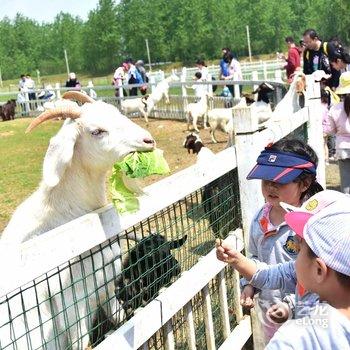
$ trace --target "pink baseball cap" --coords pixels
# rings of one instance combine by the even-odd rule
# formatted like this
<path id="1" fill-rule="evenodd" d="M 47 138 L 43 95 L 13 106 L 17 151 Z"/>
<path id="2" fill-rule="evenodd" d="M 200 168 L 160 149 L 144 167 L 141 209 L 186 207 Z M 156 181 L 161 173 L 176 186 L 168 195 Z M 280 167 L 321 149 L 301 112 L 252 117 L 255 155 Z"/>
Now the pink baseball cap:
<path id="1" fill-rule="evenodd" d="M 344 194 L 340 192 L 331 190 L 324 190 L 311 197 L 300 207 L 295 207 L 283 202 L 279 203 L 287 212 L 285 215 L 285 221 L 297 235 L 304 239 L 312 251 L 319 257 L 323 259 L 327 266 L 350 277 L 350 196 Z"/>

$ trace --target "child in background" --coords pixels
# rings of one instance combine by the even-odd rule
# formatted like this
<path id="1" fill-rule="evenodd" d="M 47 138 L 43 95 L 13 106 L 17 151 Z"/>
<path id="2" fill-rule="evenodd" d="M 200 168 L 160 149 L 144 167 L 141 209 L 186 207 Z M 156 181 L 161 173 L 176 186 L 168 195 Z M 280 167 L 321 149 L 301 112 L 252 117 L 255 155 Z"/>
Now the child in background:
<path id="1" fill-rule="evenodd" d="M 207 85 L 201 84 L 194 84 L 191 86 L 187 86 L 187 88 L 189 88 L 193 89 L 196 97 L 196 101 L 198 101 L 208 90 Z M 199 83 L 203 81 L 201 72 L 196 72 L 194 76 L 195 81 Z"/>
<path id="2" fill-rule="evenodd" d="M 303 204 L 302 208 L 292 207 L 285 203 L 281 205 L 286 208 L 287 212 L 285 219 L 288 224 L 296 233 L 300 242 L 300 251 L 295 262 L 294 261 L 271 266 L 257 267 L 256 263 L 235 250 L 225 242 L 217 241 L 217 258 L 222 261 L 228 263 L 259 288 L 280 288 L 287 291 L 298 285 L 297 291 L 302 290 L 317 293 L 322 300 L 312 312 L 304 315 L 300 318 L 286 322 L 276 333 L 267 346 L 267 350 L 286 349 L 350 349 L 350 263 L 349 259 L 350 239 L 350 197 L 337 191 L 325 190 L 315 195 Z"/>
<path id="3" fill-rule="evenodd" d="M 262 193 L 266 202 L 262 208 L 257 212 L 251 224 L 248 251 L 252 259 L 258 263 L 262 262 L 270 265 L 295 260 L 299 251 L 299 245 L 294 232 L 290 228 L 284 221 L 285 210 L 279 205 L 281 201 L 296 206 L 301 206 L 304 201 L 314 194 L 324 189 L 316 180 L 316 171 L 318 160 L 317 155 L 310 146 L 297 139 L 283 139 L 264 149 L 257 160 L 257 164 L 248 175 L 246 179 L 262 179 Z M 267 341 L 271 338 L 280 325 L 289 317 L 289 309 L 293 307 L 295 296 L 290 294 L 282 293 L 278 290 L 264 290 L 259 293 L 258 302 L 261 312 L 261 316 L 264 326 L 264 331 Z M 243 306 L 250 307 L 254 306 L 253 298 L 255 290 L 244 278 L 242 282 L 243 288 L 241 296 L 241 302 Z M 281 308 L 281 317 L 267 317 L 267 311 L 276 304 Z M 274 314 L 279 315 L 279 309 Z"/>
<path id="4" fill-rule="evenodd" d="M 341 74 L 339 87 L 334 91 L 341 96 L 341 101 L 330 109 L 327 118 L 323 124 L 323 131 L 327 134 L 335 135 L 336 147 L 336 156 L 338 160 L 339 169 L 341 186 L 341 190 L 343 193 L 350 194 L 350 72 L 345 72 Z"/>

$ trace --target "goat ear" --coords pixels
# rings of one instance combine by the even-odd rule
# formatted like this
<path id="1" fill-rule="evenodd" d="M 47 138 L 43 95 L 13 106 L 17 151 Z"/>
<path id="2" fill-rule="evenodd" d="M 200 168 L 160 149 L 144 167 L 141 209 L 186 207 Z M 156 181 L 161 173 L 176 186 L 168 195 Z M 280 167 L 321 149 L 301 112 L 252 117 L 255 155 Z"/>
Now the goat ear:
<path id="1" fill-rule="evenodd" d="M 187 235 L 186 235 L 181 238 L 182 239 L 174 240 L 169 242 L 169 246 L 170 250 L 181 247 L 186 241 L 187 239 Z"/>
<path id="2" fill-rule="evenodd" d="M 74 122 L 75 123 L 65 124 L 58 133 L 57 135 L 51 138 L 49 146 L 44 159 L 43 168 L 43 180 L 46 185 L 50 187 L 54 187 L 58 184 L 62 177 L 67 167 L 70 163 L 72 159 L 75 145 L 79 132 L 78 125 Z"/>

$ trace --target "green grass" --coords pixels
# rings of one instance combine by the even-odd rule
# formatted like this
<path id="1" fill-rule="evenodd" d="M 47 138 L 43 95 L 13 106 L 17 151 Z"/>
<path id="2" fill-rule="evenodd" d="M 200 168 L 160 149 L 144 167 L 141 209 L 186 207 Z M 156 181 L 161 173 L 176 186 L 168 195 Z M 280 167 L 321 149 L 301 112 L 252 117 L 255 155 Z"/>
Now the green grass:
<path id="1" fill-rule="evenodd" d="M 56 133 L 62 122 L 54 122 L 46 123 L 31 133 L 25 135 L 25 130 L 31 119 L 19 119 L 4 123 L 0 123 L 0 167 L 1 171 L 0 184 L 0 233 L 8 221 L 13 211 L 38 185 L 41 178 L 42 166 L 43 159 L 48 145 L 49 138 Z"/>

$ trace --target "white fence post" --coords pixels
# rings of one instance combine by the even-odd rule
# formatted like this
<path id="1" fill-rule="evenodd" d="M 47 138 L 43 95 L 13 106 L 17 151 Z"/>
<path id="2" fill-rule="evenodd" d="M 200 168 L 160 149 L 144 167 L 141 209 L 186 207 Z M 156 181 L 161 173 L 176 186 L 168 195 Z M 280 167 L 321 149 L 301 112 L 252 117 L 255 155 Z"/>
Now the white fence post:
<path id="1" fill-rule="evenodd" d="M 56 95 L 57 99 L 60 99 L 61 98 L 60 83 L 56 83 L 55 86 L 56 91 Z"/>
<path id="2" fill-rule="evenodd" d="M 282 76 L 282 71 L 278 69 L 274 71 L 275 75 L 275 81 L 278 82 L 283 83 Z"/>
<path id="3" fill-rule="evenodd" d="M 236 133 L 235 140 L 240 196 L 242 220 L 244 244 L 246 249 L 248 249 L 250 224 L 259 207 L 263 206 L 264 200 L 261 191 L 261 181 L 257 180 L 247 180 L 246 176 L 255 164 L 257 157 L 261 151 L 260 146 L 260 142 L 256 142 L 259 136 L 255 137 L 258 132 L 258 125 L 257 118 L 251 114 L 251 108 L 248 107 L 236 110 L 233 118 L 234 124 L 234 129 Z M 253 333 L 254 349 L 258 350 L 262 350 L 265 345 L 261 338 L 262 331 L 261 326 L 254 310 L 251 310 L 252 323 Z"/>
<path id="4" fill-rule="evenodd" d="M 187 98 L 186 81 L 187 70 L 185 66 L 184 68 L 183 66 L 180 80 L 182 84 L 181 89 L 182 89 L 183 111 L 186 113 L 188 103 Z"/>
<path id="5" fill-rule="evenodd" d="M 263 62 L 263 74 L 264 80 L 267 80 L 267 67 L 266 62 Z"/>
<path id="6" fill-rule="evenodd" d="M 255 81 L 259 80 L 258 75 L 258 71 L 253 71 L 252 74 L 252 80 Z M 253 87 L 253 91 L 255 91 L 258 87 L 258 85 L 254 85 Z"/>
<path id="7" fill-rule="evenodd" d="M 254 165 L 261 150 L 256 148 L 261 146 L 255 142 L 255 134 L 258 130 L 258 122 L 256 116 L 252 115 L 250 107 L 235 110 L 233 119 L 234 123 L 235 137 L 235 142 L 239 183 L 242 214 L 242 218 L 243 228 L 245 247 L 248 248 L 248 236 L 250 225 L 255 214 L 258 209 L 264 202 L 260 187 L 260 181 L 248 180 L 245 178 Z"/>
<path id="8" fill-rule="evenodd" d="M 156 86 L 155 77 L 154 75 L 151 75 L 149 79 L 149 82 L 151 86 L 151 91 L 153 92 Z"/>
<path id="9" fill-rule="evenodd" d="M 237 84 L 235 84 L 234 87 L 234 97 L 236 98 L 240 98 L 240 86 Z M 238 73 L 235 72 L 233 76 L 233 80 L 238 83 L 239 79 Z"/>
<path id="10" fill-rule="evenodd" d="M 317 154 L 319 161 L 317 169 L 317 180 L 324 188 L 326 184 L 325 167 L 325 163 L 324 144 L 322 122 L 322 115 L 320 93 L 320 85 L 318 82 L 314 82 L 312 75 L 306 75 L 307 83 L 307 89 L 306 94 L 305 103 L 309 110 L 309 122 L 307 127 L 308 129 L 308 143 L 314 150 Z"/>
<path id="11" fill-rule="evenodd" d="M 124 93 L 123 86 L 122 88 L 123 83 L 121 79 L 118 79 L 117 81 L 119 92 L 119 97 L 122 98 L 124 97 Z"/>
<path id="12" fill-rule="evenodd" d="M 31 104 L 29 102 L 29 93 L 27 92 L 24 93 L 25 97 L 25 110 L 28 112 L 32 111 L 31 110 Z"/>

